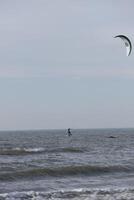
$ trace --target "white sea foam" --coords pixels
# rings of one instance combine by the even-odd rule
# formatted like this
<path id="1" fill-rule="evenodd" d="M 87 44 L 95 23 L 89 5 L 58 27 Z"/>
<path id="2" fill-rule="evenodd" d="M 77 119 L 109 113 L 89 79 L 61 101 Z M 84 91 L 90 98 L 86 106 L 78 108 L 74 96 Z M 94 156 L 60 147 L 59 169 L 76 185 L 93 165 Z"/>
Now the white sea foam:
<path id="1" fill-rule="evenodd" d="M 11 149 L 14 151 L 18 151 L 31 152 L 41 152 L 45 151 L 45 149 L 41 147 L 35 148 L 26 148 L 16 147 Z M 5 150 L 6 150 L 6 149 L 5 148 Z"/>
<path id="2" fill-rule="evenodd" d="M 43 152 L 44 150 L 44 148 L 40 148 L 42 147 L 38 148 L 25 148 L 23 149 L 27 152 Z"/>
<path id="3" fill-rule="evenodd" d="M 51 200 L 49 199 L 58 200 L 68 200 L 66 199 L 75 200 L 133 200 L 134 198 L 134 189 L 95 189 L 91 190 L 81 189 L 74 189 L 76 190 L 66 191 L 61 191 L 48 193 L 42 192 L 29 191 L 27 192 L 15 192 L 0 194 L 0 199 L 7 200 L 19 200 L 23 199 L 28 200 L 26 199 L 37 200 Z"/>

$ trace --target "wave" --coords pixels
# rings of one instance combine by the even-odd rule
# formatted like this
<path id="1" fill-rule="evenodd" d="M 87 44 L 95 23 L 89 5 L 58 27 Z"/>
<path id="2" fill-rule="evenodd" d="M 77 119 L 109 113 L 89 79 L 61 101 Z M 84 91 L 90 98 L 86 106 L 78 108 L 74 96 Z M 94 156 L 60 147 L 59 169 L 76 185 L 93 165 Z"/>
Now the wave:
<path id="1" fill-rule="evenodd" d="M 20 155 L 40 153 L 70 153 L 68 152 L 73 153 L 83 153 L 84 151 L 83 149 L 70 147 L 71 148 L 61 148 L 51 149 L 47 149 L 42 147 L 34 148 L 23 148 L 18 147 L 14 148 L 4 148 L 0 149 L 0 155 Z"/>
<path id="2" fill-rule="evenodd" d="M 18 147 L 14 148 L 6 148 L 0 149 L 0 155 L 22 155 L 32 153 L 40 153 L 45 151 L 45 149 L 40 147 L 41 148 L 23 148 Z"/>
<path id="3" fill-rule="evenodd" d="M 132 172 L 134 171 L 134 167 L 132 166 L 93 166 L 88 165 L 84 166 L 67 166 L 52 168 L 38 168 L 30 169 L 23 171 L 10 172 L 6 173 L 1 173 L 0 176 L 0 181 L 8 181 L 20 179 L 27 179 L 40 178 L 44 178 L 48 176 L 55 177 L 74 176 L 86 175 L 87 176 L 95 176 L 103 174 L 116 173 L 127 173 Z"/>
<path id="4" fill-rule="evenodd" d="M 85 149 L 77 147 L 69 147 L 67 148 L 58 148 L 53 150 L 53 151 L 60 152 L 64 152 L 67 153 L 65 152 L 72 153 L 84 153 L 85 151 Z"/>
<path id="5" fill-rule="evenodd" d="M 94 189 L 90 190 L 86 189 L 77 189 L 65 191 L 64 190 L 55 192 L 51 192 L 47 193 L 38 191 L 32 191 L 14 192 L 0 194 L 0 199 L 6 200 L 13 199 L 26 199 L 24 200 L 33 199 L 44 199 L 42 200 L 54 199 L 52 200 L 60 199 L 64 200 L 69 199 L 73 200 L 78 199 L 76 200 L 87 199 L 93 199 L 98 200 L 103 199 L 108 200 L 112 199 L 113 200 L 124 200 L 122 199 L 128 200 L 133 199 L 134 195 L 134 189 L 132 188 L 117 189 L 113 189 L 107 188 L 109 189 Z"/>

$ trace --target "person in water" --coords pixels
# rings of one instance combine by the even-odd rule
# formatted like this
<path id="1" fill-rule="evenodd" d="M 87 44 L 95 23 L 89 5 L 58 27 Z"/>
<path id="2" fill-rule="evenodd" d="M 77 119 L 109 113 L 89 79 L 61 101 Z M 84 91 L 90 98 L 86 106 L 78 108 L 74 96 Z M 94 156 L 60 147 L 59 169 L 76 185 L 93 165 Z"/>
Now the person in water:
<path id="1" fill-rule="evenodd" d="M 71 130 L 72 129 L 68 128 L 68 136 L 71 136 L 72 135 Z"/>

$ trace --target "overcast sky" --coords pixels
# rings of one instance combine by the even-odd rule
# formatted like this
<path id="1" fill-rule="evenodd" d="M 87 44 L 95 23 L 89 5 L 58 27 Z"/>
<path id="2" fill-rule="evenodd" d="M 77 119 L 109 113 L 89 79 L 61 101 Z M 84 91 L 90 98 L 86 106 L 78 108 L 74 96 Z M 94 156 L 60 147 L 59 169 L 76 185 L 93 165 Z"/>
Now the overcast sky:
<path id="1" fill-rule="evenodd" d="M 115 35 L 124 34 L 128 36 L 133 44 L 134 38 L 134 0 L 47 0 L 0 0 L 0 130 L 20 129 L 24 129 L 73 128 L 109 128 L 134 127 L 134 52 L 127 58 L 124 45 L 119 38 L 114 38 Z"/>

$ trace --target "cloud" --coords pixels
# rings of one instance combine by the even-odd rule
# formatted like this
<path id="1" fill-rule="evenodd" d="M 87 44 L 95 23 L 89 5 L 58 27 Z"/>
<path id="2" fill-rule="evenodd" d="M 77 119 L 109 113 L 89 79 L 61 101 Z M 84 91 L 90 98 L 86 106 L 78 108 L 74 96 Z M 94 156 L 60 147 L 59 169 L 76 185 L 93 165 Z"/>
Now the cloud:
<path id="1" fill-rule="evenodd" d="M 122 70 L 122 66 L 126 66 L 128 61 L 129 68 L 133 65 L 133 60 L 127 61 L 123 57 L 123 53 L 122 44 L 118 46 L 119 42 L 113 39 L 114 35 L 122 33 L 126 34 L 133 38 L 132 33 L 134 32 L 133 25 L 134 12 L 130 12 L 132 9 L 133 2 L 130 0 L 126 2 L 120 0 L 117 2 L 103 0 L 101 1 L 85 1 L 67 0 L 63 2 L 62 0 L 53 1 L 33 0 L 19 2 L 15 0 L 11 1 L 7 0 L 6 3 L 1 2 L 0 11 L 0 30 L 1 34 L 0 39 L 0 53 L 1 57 L 0 62 L 0 77 L 37 77 L 41 76 L 54 77 L 86 77 L 129 76 L 133 77 L 133 69 Z"/>

